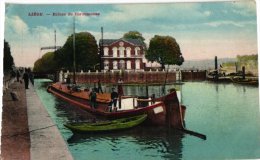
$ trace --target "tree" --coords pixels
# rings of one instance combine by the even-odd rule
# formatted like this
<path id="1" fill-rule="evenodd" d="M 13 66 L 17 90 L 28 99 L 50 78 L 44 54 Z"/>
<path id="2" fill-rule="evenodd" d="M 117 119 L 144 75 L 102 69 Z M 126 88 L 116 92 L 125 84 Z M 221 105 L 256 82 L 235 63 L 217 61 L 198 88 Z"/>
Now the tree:
<path id="1" fill-rule="evenodd" d="M 10 48 L 9 43 L 4 40 L 4 57 L 3 61 L 4 65 L 4 71 L 8 71 L 9 70 L 13 68 L 11 67 L 15 64 L 14 63 L 13 57 L 12 57 Z"/>
<path id="2" fill-rule="evenodd" d="M 130 39 L 138 39 L 142 41 L 143 43 L 145 39 L 140 32 L 136 31 L 130 31 L 126 33 L 123 35 L 123 38 Z"/>
<path id="3" fill-rule="evenodd" d="M 166 64 L 171 65 L 177 65 L 181 66 L 184 61 L 184 59 L 182 56 L 179 45 L 173 37 L 169 36 L 163 36 L 155 35 L 150 41 L 149 48 L 147 52 L 146 57 L 148 60 L 149 61 L 153 62 L 155 61 L 161 64 L 163 70 L 164 69 Z"/>
<path id="4" fill-rule="evenodd" d="M 98 64 L 98 48 L 97 43 L 94 36 L 87 32 L 83 32 L 79 33 L 75 33 L 75 48 L 76 66 L 77 70 L 79 69 L 83 69 L 87 70 L 92 69 L 94 65 Z M 72 69 L 73 69 L 73 35 L 72 35 L 70 36 L 69 36 L 66 42 L 63 47 L 59 50 L 57 52 L 56 58 L 59 58 L 59 66 L 63 68 Z"/>
<path id="5" fill-rule="evenodd" d="M 34 64 L 34 66 L 33 71 L 38 72 L 55 72 L 56 66 L 56 62 L 54 58 L 54 54 L 56 53 L 53 52 L 49 52 L 45 53 L 42 57 L 43 58 L 38 59 Z"/>

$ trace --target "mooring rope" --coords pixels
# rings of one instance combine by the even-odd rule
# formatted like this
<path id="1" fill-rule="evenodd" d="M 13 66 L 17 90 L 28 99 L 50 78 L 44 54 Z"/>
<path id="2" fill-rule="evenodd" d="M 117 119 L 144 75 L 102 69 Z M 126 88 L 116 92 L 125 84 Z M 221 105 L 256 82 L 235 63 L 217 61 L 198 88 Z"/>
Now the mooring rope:
<path id="1" fill-rule="evenodd" d="M 50 128 L 56 126 L 56 124 L 49 126 L 36 129 L 34 129 L 30 131 L 26 132 L 18 133 L 11 135 L 2 135 L 2 137 L 7 138 L 11 138 L 17 136 L 26 134 L 36 131 L 45 129 Z"/>

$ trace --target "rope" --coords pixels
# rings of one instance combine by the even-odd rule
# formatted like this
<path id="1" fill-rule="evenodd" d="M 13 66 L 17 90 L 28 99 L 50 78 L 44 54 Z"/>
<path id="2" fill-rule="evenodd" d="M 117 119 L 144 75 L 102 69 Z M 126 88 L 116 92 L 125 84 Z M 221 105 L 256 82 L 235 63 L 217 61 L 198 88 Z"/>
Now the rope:
<path id="1" fill-rule="evenodd" d="M 26 134 L 36 131 L 45 129 L 50 128 L 56 126 L 55 124 L 50 126 L 49 126 L 36 129 L 26 132 L 18 133 L 11 135 L 2 135 L 2 137 L 7 138 L 11 138 L 17 136 Z"/>

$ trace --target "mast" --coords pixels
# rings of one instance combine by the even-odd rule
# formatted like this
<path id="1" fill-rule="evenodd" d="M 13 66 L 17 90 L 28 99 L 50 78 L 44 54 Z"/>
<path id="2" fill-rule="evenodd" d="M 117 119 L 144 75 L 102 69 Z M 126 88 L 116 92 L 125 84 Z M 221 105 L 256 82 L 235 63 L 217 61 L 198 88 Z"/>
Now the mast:
<path id="1" fill-rule="evenodd" d="M 76 84 L 76 79 L 75 81 L 76 77 L 75 79 L 76 69 L 76 63 L 75 48 L 75 15 L 74 13 L 73 22 L 73 84 Z"/>
<path id="2" fill-rule="evenodd" d="M 99 69 L 100 73 L 103 68 L 102 58 L 103 54 L 103 27 L 101 27 L 101 36 L 100 49 L 100 54 L 99 61 L 100 65 Z"/>
<path id="3" fill-rule="evenodd" d="M 56 47 L 57 49 L 56 44 L 56 29 L 54 30 L 54 34 L 55 46 L 54 51 L 56 51 Z"/>

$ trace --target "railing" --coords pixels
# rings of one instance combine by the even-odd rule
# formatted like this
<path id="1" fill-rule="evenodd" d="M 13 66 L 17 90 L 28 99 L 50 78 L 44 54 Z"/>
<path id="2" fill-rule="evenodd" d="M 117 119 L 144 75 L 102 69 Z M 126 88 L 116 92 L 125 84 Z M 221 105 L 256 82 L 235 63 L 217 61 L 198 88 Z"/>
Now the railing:
<path id="1" fill-rule="evenodd" d="M 120 78 L 122 79 L 124 83 L 129 83 L 136 84 L 134 83 L 143 84 L 149 83 L 150 84 L 155 84 L 164 83 L 167 71 L 113 71 L 107 72 L 105 71 L 101 72 L 95 71 L 97 72 L 92 72 L 88 71 L 90 72 L 77 72 L 76 75 L 76 82 L 79 83 L 93 83 L 98 81 L 99 80 L 103 83 L 117 83 L 117 82 Z M 176 80 L 189 81 L 198 80 L 202 80 L 200 81 L 206 80 L 206 71 L 202 71 L 190 72 L 183 71 L 179 72 L 179 71 L 170 70 L 168 73 L 166 82 L 171 83 L 176 82 Z M 63 77 L 65 79 L 68 77 L 72 78 L 72 73 L 68 72 L 65 73 L 60 74 L 61 77 L 64 74 Z"/>

